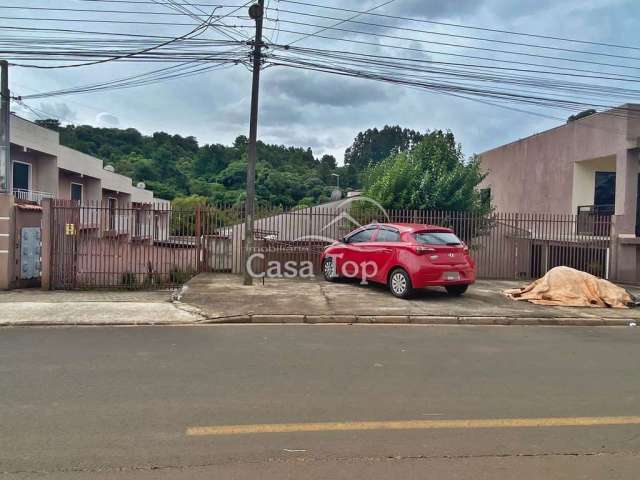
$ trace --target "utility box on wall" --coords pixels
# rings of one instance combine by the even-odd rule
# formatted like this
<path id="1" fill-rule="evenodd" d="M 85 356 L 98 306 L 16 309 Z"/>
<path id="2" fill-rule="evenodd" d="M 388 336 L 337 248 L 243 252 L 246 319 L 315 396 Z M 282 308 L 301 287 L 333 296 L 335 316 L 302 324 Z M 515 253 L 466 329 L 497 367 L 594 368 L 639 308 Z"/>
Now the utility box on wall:
<path id="1" fill-rule="evenodd" d="M 24 280 L 39 279 L 41 275 L 41 231 L 40 227 L 24 227 L 21 229 L 20 254 L 20 279 Z"/>

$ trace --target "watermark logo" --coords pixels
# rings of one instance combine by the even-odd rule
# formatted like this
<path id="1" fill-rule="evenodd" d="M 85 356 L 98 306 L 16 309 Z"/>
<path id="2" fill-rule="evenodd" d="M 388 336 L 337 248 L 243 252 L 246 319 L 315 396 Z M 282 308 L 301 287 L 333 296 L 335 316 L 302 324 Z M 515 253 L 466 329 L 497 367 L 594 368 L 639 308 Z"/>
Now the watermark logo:
<path id="1" fill-rule="evenodd" d="M 376 200 L 362 196 L 354 196 L 335 204 L 335 213 L 329 221 L 318 222 L 308 220 L 316 214 L 326 214 L 329 207 L 321 206 L 309 207 L 294 213 L 283 213 L 275 215 L 270 222 L 277 230 L 264 240 L 266 247 L 254 253 L 247 259 L 246 268 L 250 275 L 255 278 L 315 278 L 316 272 L 314 266 L 318 264 L 322 252 L 328 248 L 332 250 L 324 254 L 325 263 L 319 266 L 324 270 L 328 266 L 331 270 L 322 272 L 325 276 L 351 278 L 359 278 L 362 284 L 367 284 L 368 280 L 376 276 L 378 272 L 377 264 L 365 255 L 353 255 L 357 248 L 350 248 L 348 243 L 342 243 L 343 238 L 334 238 L 336 232 L 353 232 L 365 226 L 352 214 L 352 206 L 357 202 L 359 207 L 367 205 L 369 217 L 376 219 L 365 225 L 376 225 L 378 217 L 390 222 L 389 214 Z M 286 215 L 293 215 L 294 222 L 303 222 L 307 234 L 287 238 L 287 232 L 301 230 L 291 226 L 291 219 Z M 316 256 L 315 262 L 310 260 L 286 260 L 288 254 L 298 256 L 304 250 L 310 256 Z"/>

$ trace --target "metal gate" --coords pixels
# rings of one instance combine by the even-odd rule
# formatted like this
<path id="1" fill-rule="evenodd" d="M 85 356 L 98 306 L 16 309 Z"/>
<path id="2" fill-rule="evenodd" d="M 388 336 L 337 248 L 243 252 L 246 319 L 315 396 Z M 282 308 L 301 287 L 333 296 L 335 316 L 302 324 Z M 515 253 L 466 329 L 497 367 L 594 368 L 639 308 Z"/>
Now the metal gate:
<path id="1" fill-rule="evenodd" d="M 172 209 L 168 203 L 159 205 L 118 203 L 113 201 L 81 205 L 77 202 L 54 200 L 51 204 L 51 287 L 57 289 L 117 288 L 131 289 L 178 287 L 198 273 L 206 271 L 231 271 L 231 238 L 220 235 L 218 231 L 227 222 L 237 221 L 238 209 L 233 207 L 222 209 Z"/>

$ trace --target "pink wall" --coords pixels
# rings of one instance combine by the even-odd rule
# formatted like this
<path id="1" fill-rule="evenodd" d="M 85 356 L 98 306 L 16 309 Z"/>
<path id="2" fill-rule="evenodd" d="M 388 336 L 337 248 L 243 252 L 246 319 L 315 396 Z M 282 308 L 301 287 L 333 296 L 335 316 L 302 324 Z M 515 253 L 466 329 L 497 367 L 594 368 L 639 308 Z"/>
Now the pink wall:
<path id="1" fill-rule="evenodd" d="M 640 134 L 640 124 L 635 120 L 630 120 L 618 113 L 608 114 L 597 114 L 496 148 L 480 154 L 482 169 L 489 174 L 481 186 L 492 188 L 492 204 L 499 211 L 530 213 L 574 213 L 572 207 L 573 174 L 574 162 L 611 156 L 627 149 L 637 147 Z M 640 105 L 629 106 L 640 110 Z"/>

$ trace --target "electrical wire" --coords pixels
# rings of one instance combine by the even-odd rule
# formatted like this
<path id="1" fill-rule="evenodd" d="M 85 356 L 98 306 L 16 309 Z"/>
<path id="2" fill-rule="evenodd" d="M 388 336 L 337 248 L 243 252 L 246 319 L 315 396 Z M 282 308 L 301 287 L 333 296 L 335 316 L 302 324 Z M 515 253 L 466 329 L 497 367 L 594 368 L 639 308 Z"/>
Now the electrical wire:
<path id="1" fill-rule="evenodd" d="M 510 64 L 531 67 L 539 67 L 556 70 L 563 71 L 596 74 L 602 74 L 603 72 L 572 67 L 533 63 L 514 60 L 499 59 L 449 52 L 410 47 L 399 45 L 351 39 L 333 37 L 320 35 L 316 35 L 316 37 L 331 40 L 357 45 L 362 45 L 387 48 L 417 53 L 422 55 L 431 54 L 486 61 L 503 64 Z M 606 72 L 607 75 L 614 75 L 623 78 L 639 78 L 628 74 Z M 282 32 L 295 34 L 304 33 L 295 30 L 281 29 Z M 263 27 L 267 30 L 271 27 Z"/>
<path id="2" fill-rule="evenodd" d="M 284 3 L 302 5 L 308 7 L 320 8 L 349 13 L 358 13 L 369 16 L 382 17 L 392 19 L 452 27 L 482 31 L 543 39 L 548 40 L 578 43 L 588 45 L 636 50 L 640 51 L 640 47 L 602 42 L 598 42 L 579 39 L 513 31 L 501 29 L 474 26 L 445 22 L 402 16 L 377 13 L 371 13 L 350 9 L 311 3 L 305 1 L 293 0 L 280 0 Z"/>
<path id="3" fill-rule="evenodd" d="M 338 26 L 351 21 L 360 16 L 378 9 L 383 7 L 396 1 L 397 0 L 387 0 L 381 4 L 377 5 L 362 13 L 358 13 L 355 15 L 347 19 L 333 19 L 339 21 L 331 26 L 322 27 L 314 33 L 307 34 L 288 43 L 289 46 L 330 29 L 333 29 Z"/>
<path id="4" fill-rule="evenodd" d="M 12 64 L 15 66 L 31 68 L 50 69 L 73 68 L 100 64 L 116 60 L 119 60 L 134 57 L 166 46 L 189 37 L 195 34 L 202 29 L 206 29 L 208 24 L 211 20 L 211 16 L 206 20 L 189 32 L 185 34 L 166 41 L 154 46 L 120 55 L 115 56 L 105 59 L 91 61 L 78 64 L 54 65 L 19 64 Z M 218 18 L 219 20 L 234 13 L 242 7 L 239 7 L 229 13 Z M 253 0 L 249 0 L 244 6 L 248 5 Z"/>
<path id="5" fill-rule="evenodd" d="M 425 40 L 415 38 L 371 32 L 328 26 L 323 29 L 346 33 L 355 34 L 395 40 L 409 41 L 426 44 L 485 51 L 495 53 L 530 57 L 574 63 L 612 67 L 621 69 L 640 70 L 640 66 L 635 66 L 614 64 L 582 59 L 576 59 L 538 54 L 519 51 L 491 49 L 493 48 L 472 46 Z M 301 26 L 317 27 L 320 25 L 281 19 L 280 22 Z M 314 33 L 309 33 L 308 36 L 321 36 Z"/>
<path id="6" fill-rule="evenodd" d="M 383 24 L 356 20 L 352 17 L 339 23 L 351 23 L 371 27 L 379 27 L 392 30 L 422 34 L 459 38 L 467 40 L 474 40 L 509 45 L 522 46 L 526 47 L 580 54 L 585 55 L 600 56 L 610 58 L 614 58 L 634 60 L 640 60 L 640 57 L 636 57 L 599 52 L 579 50 L 555 46 L 540 45 L 531 43 L 527 43 L 475 36 L 433 31 L 399 26 L 397 25 Z M 291 10 L 281 9 L 281 12 L 294 15 L 308 17 L 331 20 L 342 20 L 335 17 Z M 339 25 L 340 24 L 336 24 L 326 28 L 326 30 Z M 465 48 L 469 48 L 466 46 L 454 45 Z M 436 43 L 430 41 L 428 43 Z"/>

